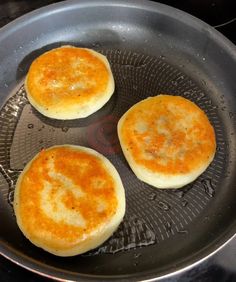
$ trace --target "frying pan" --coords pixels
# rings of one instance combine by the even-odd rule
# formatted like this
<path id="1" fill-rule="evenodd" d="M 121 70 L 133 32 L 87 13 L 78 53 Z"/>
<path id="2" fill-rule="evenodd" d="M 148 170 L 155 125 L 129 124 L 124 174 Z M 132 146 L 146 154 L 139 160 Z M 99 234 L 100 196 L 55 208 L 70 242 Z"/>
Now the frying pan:
<path id="1" fill-rule="evenodd" d="M 234 45 L 216 31 L 201 21 L 176 9 L 163 5 L 146 1 L 97 1 L 71 1 L 54 4 L 27 14 L 4 27 L 0 32 L 0 165 L 0 253 L 20 265 L 37 273 L 60 280 L 133 280 L 153 280 L 173 274 L 196 264 L 215 252 L 234 236 L 236 229 L 235 161 L 236 101 L 236 50 Z M 41 148 L 64 143 L 77 144 L 91 147 L 107 156 L 120 173 L 126 191 L 127 209 L 124 220 L 113 236 L 100 247 L 83 255 L 67 258 L 55 257 L 32 245 L 22 234 L 17 227 L 12 207 L 12 202 L 16 180 L 24 166 Z M 158 190 L 139 181 L 131 171 L 121 151 L 116 132 L 117 121 L 123 113 L 135 103 L 149 96 L 154 96 L 160 93 L 181 95 L 193 101 L 204 110 L 215 129 L 217 141 L 217 151 L 214 160 L 208 169 L 193 183 L 179 190 Z M 87 118 L 73 121 L 56 121 L 42 116 L 30 106 L 26 98 L 23 84 L 25 75 L 33 59 L 47 50 L 66 44 L 92 48 L 106 55 L 111 64 L 117 88 L 112 98 L 101 110 Z"/>

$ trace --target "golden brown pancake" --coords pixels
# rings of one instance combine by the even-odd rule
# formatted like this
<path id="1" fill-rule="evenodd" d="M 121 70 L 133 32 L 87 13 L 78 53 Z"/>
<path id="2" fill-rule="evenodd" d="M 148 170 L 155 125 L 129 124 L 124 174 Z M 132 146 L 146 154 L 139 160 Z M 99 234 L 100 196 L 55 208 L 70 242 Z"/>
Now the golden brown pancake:
<path id="1" fill-rule="evenodd" d="M 180 96 L 162 95 L 148 98 L 134 105 L 123 115 L 118 124 L 118 134 L 121 146 L 125 156 L 129 164 L 133 171 L 139 179 L 157 188 L 179 188 L 195 180 L 200 174 L 204 172 L 214 157 L 216 146 L 215 133 L 205 113 L 196 105 L 192 102 Z"/>
<path id="2" fill-rule="evenodd" d="M 83 118 L 88 116 L 100 109 L 110 98 L 114 91 L 114 81 L 108 60 L 101 54 L 93 50 L 84 48 L 79 48 L 71 46 L 64 46 L 49 51 L 43 54 L 33 61 L 31 65 L 25 81 L 25 87 L 29 101 L 39 112 L 48 117 L 56 119 L 70 119 Z"/>
<path id="3" fill-rule="evenodd" d="M 93 150 L 84 147 L 67 145 L 55 146 L 42 151 L 33 158 L 27 165 L 21 174 L 17 182 L 14 197 L 14 209 L 18 226 L 26 237 L 34 244 L 53 254 L 60 256 L 72 256 L 83 253 L 100 245 L 115 231 L 122 220 L 125 212 L 125 198 L 124 189 L 120 178 L 115 168 L 105 157 Z"/>

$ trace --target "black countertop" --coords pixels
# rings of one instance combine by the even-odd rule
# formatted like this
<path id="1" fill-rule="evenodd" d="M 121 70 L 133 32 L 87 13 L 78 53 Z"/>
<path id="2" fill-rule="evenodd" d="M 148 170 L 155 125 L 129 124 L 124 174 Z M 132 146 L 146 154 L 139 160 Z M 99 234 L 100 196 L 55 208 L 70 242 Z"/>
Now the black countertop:
<path id="1" fill-rule="evenodd" d="M 235 44 L 236 44 L 236 11 L 233 0 L 217 0 L 213 1 L 207 0 L 181 0 L 177 1 L 173 0 L 158 1 L 160 2 L 181 9 L 201 19 L 217 29 Z M 164 280 L 169 282 L 180 281 L 228 281 L 226 282 L 236 281 L 236 239 L 234 239 L 214 255 L 191 269 L 183 273 Z M 53 3 L 59 2 L 60 1 L 46 0 L 38 0 L 32 1 L 28 0 L 0 1 L 0 27 L 1 27 L 18 17 L 40 7 Z M 49 279 L 39 276 L 14 264 L 0 255 L 0 281 L 9 282 L 17 281 L 34 282 L 44 282 L 49 281 Z"/>

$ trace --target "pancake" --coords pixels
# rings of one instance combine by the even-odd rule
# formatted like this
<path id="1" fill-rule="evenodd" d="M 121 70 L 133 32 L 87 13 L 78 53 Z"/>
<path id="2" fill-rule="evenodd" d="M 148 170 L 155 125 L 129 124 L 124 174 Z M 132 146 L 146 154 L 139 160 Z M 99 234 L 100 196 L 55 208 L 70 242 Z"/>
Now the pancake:
<path id="1" fill-rule="evenodd" d="M 84 147 L 68 145 L 62 145 L 43 150 L 32 159 L 23 170 L 17 181 L 14 197 L 14 210 L 19 228 L 30 241 L 37 246 L 55 255 L 62 256 L 72 256 L 83 253 L 97 247 L 110 237 L 117 228 L 122 220 L 125 213 L 125 195 L 123 186 L 118 173 L 112 164 L 105 157 L 93 150 Z"/>
<path id="2" fill-rule="evenodd" d="M 114 80 L 109 63 L 105 56 L 93 50 L 84 48 L 79 48 L 71 46 L 62 46 L 62 47 L 51 50 L 43 54 L 34 60 L 29 69 L 25 82 L 25 87 L 28 99 L 32 106 L 38 110 L 42 114 L 50 118 L 67 120 L 87 117 L 101 108 L 110 98 L 114 91 Z"/>
<path id="3" fill-rule="evenodd" d="M 157 188 L 180 188 L 195 180 L 198 176 L 204 172 L 214 158 L 216 147 L 215 133 L 205 113 L 194 103 L 180 96 L 162 95 L 145 99 L 131 107 L 121 118 L 118 123 L 118 135 L 122 149 L 128 163 L 133 171 L 139 179 Z"/>

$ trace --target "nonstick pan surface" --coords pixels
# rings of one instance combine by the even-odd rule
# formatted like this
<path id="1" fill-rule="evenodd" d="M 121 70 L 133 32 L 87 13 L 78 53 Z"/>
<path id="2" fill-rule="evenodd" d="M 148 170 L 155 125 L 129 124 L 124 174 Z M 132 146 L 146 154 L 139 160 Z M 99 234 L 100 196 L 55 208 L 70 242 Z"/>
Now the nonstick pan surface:
<path id="1" fill-rule="evenodd" d="M 18 19 L 0 30 L 0 173 L 0 253 L 11 260 L 24 267 L 40 274 L 62 280 L 136 280 L 155 279 L 169 275 L 195 264 L 213 253 L 227 242 L 236 232 L 236 198 L 235 191 L 236 179 L 235 168 L 236 88 L 235 78 L 236 72 L 236 47 L 208 25 L 189 15 L 173 8 L 163 5 L 146 1 L 98 1 L 71 1 L 59 3 L 40 9 Z M 83 255 L 67 258 L 55 257 L 32 245 L 19 230 L 13 213 L 12 202 L 16 180 L 26 163 L 41 149 L 57 144 L 67 143 L 88 146 L 107 156 L 115 166 L 120 174 L 126 191 L 127 209 L 124 220 L 113 236 L 100 247 Z M 123 113 L 135 103 L 149 96 L 154 96 L 160 93 L 180 95 L 193 101 L 205 111 L 215 129 L 217 141 L 217 150 L 215 158 L 211 165 L 195 182 L 179 190 L 158 190 L 139 181 L 133 174 L 124 158 L 117 138 L 116 129 L 117 122 Z M 24 78 L 33 59 L 47 50 L 66 44 L 92 48 L 106 55 L 111 64 L 117 88 L 112 98 L 101 110 L 87 118 L 70 121 L 57 121 L 44 117 L 32 108 L 26 98 L 24 88 Z"/>

